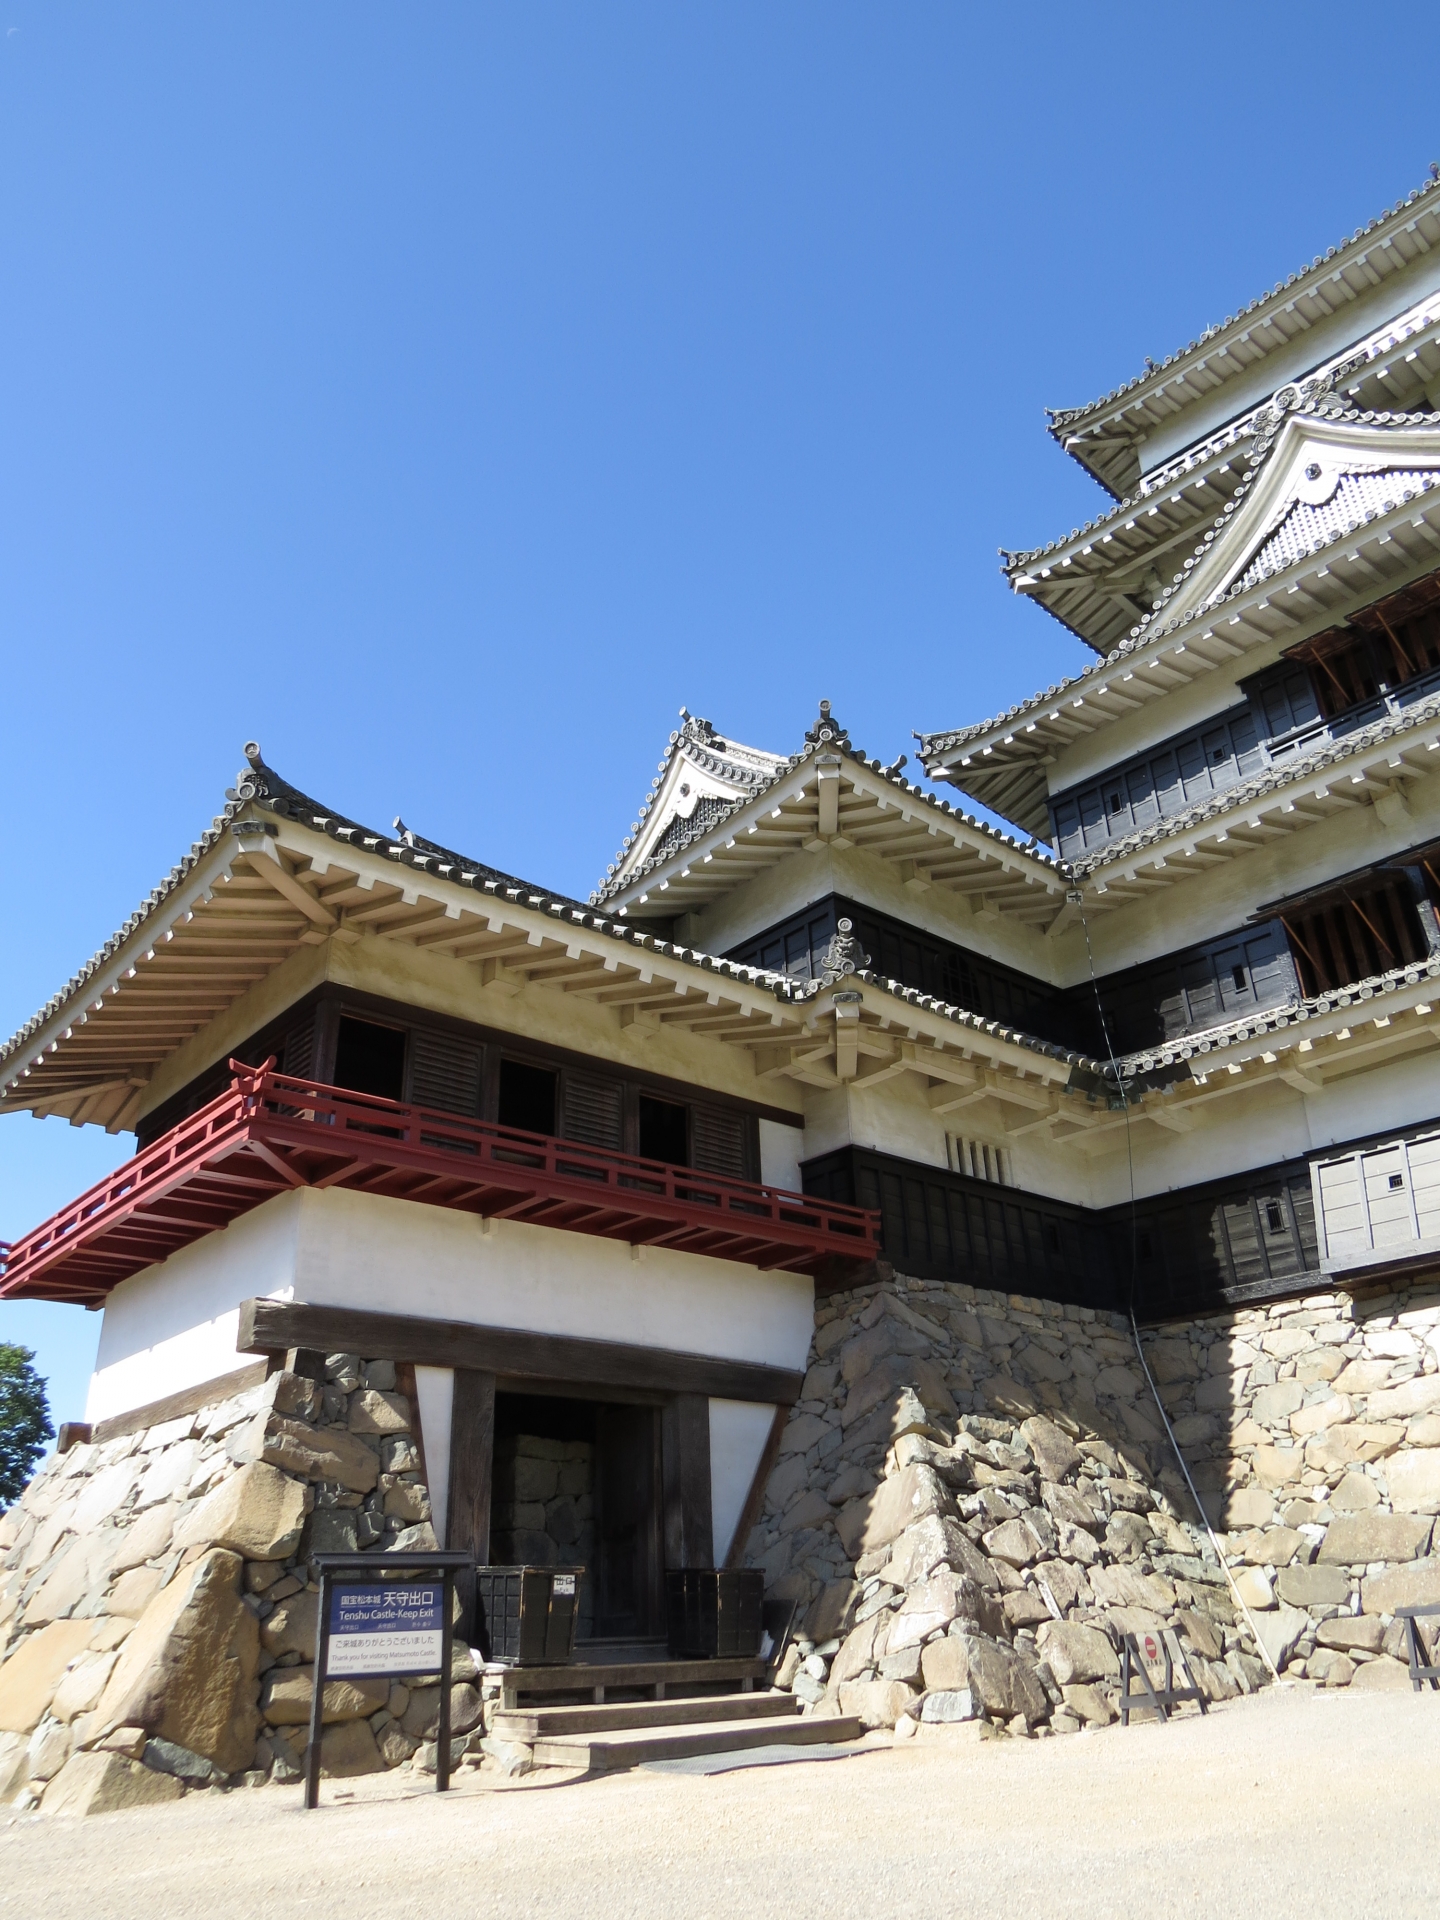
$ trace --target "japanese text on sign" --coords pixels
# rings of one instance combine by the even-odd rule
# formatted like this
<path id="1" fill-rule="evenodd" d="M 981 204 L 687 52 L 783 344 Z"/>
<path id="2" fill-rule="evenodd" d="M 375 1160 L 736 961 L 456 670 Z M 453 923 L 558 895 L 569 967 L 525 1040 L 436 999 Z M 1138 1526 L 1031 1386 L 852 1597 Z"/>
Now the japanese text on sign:
<path id="1" fill-rule="evenodd" d="M 337 1585 L 330 1593 L 329 1641 L 326 1676 L 393 1674 L 439 1671 L 442 1659 L 444 1585 L 404 1586 L 386 1584 L 366 1587 Z"/>

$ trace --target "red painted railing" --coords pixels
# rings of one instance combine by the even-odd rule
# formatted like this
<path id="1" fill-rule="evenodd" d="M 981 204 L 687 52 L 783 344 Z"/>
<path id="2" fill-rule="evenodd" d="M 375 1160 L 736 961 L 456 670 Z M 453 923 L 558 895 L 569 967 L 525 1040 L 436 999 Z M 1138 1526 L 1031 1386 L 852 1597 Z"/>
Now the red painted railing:
<path id="1" fill-rule="evenodd" d="M 234 1085 L 4 1252 L 0 1297 L 39 1297 L 95 1303 L 113 1286 L 291 1187 L 336 1187 L 775 1268 L 813 1271 L 828 1261 L 865 1262 L 879 1252 L 879 1216 L 857 1208 L 382 1099 L 232 1062 Z"/>

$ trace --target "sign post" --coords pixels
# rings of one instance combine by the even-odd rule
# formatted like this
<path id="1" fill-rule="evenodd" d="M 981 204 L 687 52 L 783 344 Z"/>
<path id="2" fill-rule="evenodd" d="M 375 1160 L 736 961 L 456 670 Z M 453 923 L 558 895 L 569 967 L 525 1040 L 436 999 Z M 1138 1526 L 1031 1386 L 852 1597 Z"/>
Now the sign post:
<path id="1" fill-rule="evenodd" d="M 474 1565 L 470 1553 L 437 1549 L 433 1552 L 331 1553 L 314 1555 L 310 1564 L 319 1577 L 319 1623 L 305 1779 L 305 1807 L 313 1810 L 318 1804 L 325 1681 L 329 1678 L 384 1676 L 399 1679 L 438 1671 L 441 1679 L 436 1761 L 436 1790 L 448 1791 L 450 1766 L 450 1681 L 455 1577 Z"/>

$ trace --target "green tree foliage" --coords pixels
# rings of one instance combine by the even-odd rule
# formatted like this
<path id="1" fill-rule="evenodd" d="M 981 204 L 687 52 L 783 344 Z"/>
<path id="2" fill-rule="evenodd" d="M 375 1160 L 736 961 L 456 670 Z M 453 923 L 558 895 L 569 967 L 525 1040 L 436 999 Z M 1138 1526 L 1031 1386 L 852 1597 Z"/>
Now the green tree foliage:
<path id="1" fill-rule="evenodd" d="M 16 1344 L 0 1343 L 0 1507 L 8 1506 L 22 1493 L 47 1442 L 54 1437 L 44 1382 L 33 1367 L 34 1351 Z"/>

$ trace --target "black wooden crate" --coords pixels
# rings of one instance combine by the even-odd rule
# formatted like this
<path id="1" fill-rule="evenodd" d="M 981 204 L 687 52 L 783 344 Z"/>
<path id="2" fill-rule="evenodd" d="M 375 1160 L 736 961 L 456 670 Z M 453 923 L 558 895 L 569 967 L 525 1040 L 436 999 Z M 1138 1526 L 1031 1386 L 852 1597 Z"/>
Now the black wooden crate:
<path id="1" fill-rule="evenodd" d="M 477 1640 L 486 1660 L 518 1665 L 564 1665 L 572 1660 L 578 1617 L 580 1583 L 586 1570 L 582 1567 L 480 1566 L 475 1569 Z"/>
<path id="2" fill-rule="evenodd" d="M 759 1656 L 762 1634 L 763 1572 L 752 1569 L 685 1569 L 666 1572 L 668 1651 L 674 1658 L 754 1658 Z"/>

